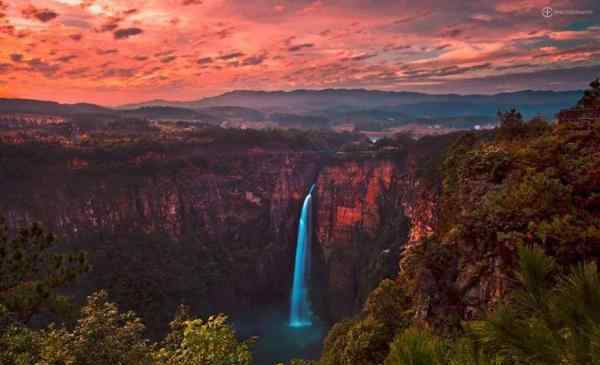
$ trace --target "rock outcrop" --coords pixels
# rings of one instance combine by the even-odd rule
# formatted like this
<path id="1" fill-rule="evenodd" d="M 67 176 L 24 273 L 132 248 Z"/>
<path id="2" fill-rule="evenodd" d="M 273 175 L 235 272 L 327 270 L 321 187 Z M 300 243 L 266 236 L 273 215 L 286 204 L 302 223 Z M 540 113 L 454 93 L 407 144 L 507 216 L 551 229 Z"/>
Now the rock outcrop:
<path id="1" fill-rule="evenodd" d="M 396 276 L 400 251 L 407 246 L 431 234 L 435 221 L 435 213 L 439 188 L 436 183 L 419 174 L 419 164 L 429 160 L 424 156 L 431 157 L 431 152 L 422 149 L 422 145 L 410 143 L 409 148 L 392 158 L 366 158 L 360 156 L 338 160 L 321 169 L 317 182 L 315 232 L 325 272 L 321 272 L 320 282 L 325 283 L 322 294 L 326 303 L 325 311 L 331 318 L 340 319 L 359 312 L 369 292 L 384 278 Z"/>

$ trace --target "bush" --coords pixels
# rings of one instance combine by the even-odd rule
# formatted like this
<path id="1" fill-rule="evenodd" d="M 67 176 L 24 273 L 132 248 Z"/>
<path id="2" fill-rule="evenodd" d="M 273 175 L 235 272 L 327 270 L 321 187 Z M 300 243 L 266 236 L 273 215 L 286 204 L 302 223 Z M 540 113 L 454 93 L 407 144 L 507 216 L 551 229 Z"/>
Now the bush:
<path id="1" fill-rule="evenodd" d="M 414 328 L 409 328 L 397 337 L 391 345 L 389 354 L 385 360 L 384 365 L 438 365 L 445 364 L 445 355 L 447 350 L 444 342 L 425 330 Z"/>
<path id="2" fill-rule="evenodd" d="M 107 301 L 107 292 L 101 291 L 89 296 L 86 304 L 81 311 L 81 316 L 76 327 L 71 332 L 65 328 L 56 328 L 52 326 L 48 329 L 41 332 L 41 346 L 40 357 L 48 364 L 98 365 L 126 364 L 131 365 L 152 365 L 151 351 L 153 346 L 143 336 L 144 326 L 140 319 L 132 312 L 120 313 L 116 305 Z"/>
<path id="3" fill-rule="evenodd" d="M 214 365 L 226 364 L 231 365 L 249 365 L 252 361 L 250 347 L 254 339 L 238 342 L 235 332 L 231 326 L 227 324 L 227 317 L 223 315 L 210 316 L 206 321 L 199 319 L 189 319 L 177 318 L 171 325 L 171 332 L 161 348 L 154 352 L 154 359 L 158 364 L 167 365 L 193 365 L 197 364 Z"/>
<path id="4" fill-rule="evenodd" d="M 468 328 L 488 356 L 500 356 L 511 364 L 534 364 L 538 365 L 569 364 L 599 364 L 600 358 L 600 282 L 600 275 L 595 263 L 580 264 L 572 267 L 568 274 L 560 274 L 554 259 L 547 256 L 540 247 L 520 247 L 519 252 L 519 267 L 516 274 L 519 286 L 501 306 L 481 321 L 470 323 Z"/>
<path id="5" fill-rule="evenodd" d="M 409 309 L 410 305 L 409 299 L 397 283 L 389 279 L 382 280 L 378 287 L 370 293 L 365 305 L 364 311 L 367 317 L 379 322 L 389 327 L 394 331 L 400 328 L 408 326 L 412 313 Z"/>

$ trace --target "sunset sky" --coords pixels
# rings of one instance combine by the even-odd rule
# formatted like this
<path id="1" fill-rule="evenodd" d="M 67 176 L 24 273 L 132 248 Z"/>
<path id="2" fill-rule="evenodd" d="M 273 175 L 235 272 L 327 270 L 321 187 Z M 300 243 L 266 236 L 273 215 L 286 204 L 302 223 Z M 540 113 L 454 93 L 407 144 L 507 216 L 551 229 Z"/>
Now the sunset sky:
<path id="1" fill-rule="evenodd" d="M 0 0 L 0 97 L 22 97 L 71 102 L 82 101 L 113 105 L 152 99 L 191 100 L 236 89 L 287 90 L 302 88 L 357 88 L 422 91 L 436 93 L 489 93 L 526 89 L 568 90 L 582 88 L 594 77 L 600 75 L 600 0 L 565 1 L 509 0 L 504 1 L 396 0 L 6 0 Z M 542 9 L 548 6 L 554 9 L 552 17 L 543 17 Z"/>

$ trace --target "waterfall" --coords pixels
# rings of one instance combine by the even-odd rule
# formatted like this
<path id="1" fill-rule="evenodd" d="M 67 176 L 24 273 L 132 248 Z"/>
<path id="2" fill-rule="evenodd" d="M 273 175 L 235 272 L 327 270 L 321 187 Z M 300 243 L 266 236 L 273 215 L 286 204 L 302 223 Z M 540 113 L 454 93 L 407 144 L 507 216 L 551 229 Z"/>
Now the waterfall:
<path id="1" fill-rule="evenodd" d="M 310 307 L 309 291 L 310 259 L 311 254 L 310 249 L 311 237 L 312 231 L 311 226 L 311 208 L 312 194 L 315 187 L 313 183 L 305 199 L 302 208 L 298 227 L 298 231 L 293 280 L 291 298 L 289 326 L 294 327 L 312 326 L 312 315 Z"/>

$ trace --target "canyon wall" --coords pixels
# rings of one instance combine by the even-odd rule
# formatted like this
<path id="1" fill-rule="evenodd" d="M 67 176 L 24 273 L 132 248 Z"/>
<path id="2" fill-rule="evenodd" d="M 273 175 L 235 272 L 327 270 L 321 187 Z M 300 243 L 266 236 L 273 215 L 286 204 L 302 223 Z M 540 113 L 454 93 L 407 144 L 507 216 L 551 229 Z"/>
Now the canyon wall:
<path id="1" fill-rule="evenodd" d="M 76 296 L 82 297 L 99 288 L 107 288 L 113 299 L 143 315 L 164 316 L 157 321 L 165 325 L 179 303 L 187 303 L 199 312 L 232 311 L 274 300 L 286 301 L 289 292 L 297 219 L 302 200 L 325 158 L 321 154 L 308 152 L 269 152 L 245 151 L 241 153 L 222 153 L 206 156 L 200 161 L 192 154 L 173 156 L 154 154 L 110 164 L 102 163 L 99 171 L 92 160 L 55 160 L 52 166 L 37 166 L 31 170 L 31 176 L 2 176 L 0 185 L 4 198 L 0 200 L 0 210 L 5 215 L 10 226 L 15 227 L 33 221 L 40 221 L 71 248 L 83 249 L 90 254 L 93 269 L 77 286 Z"/>
<path id="2" fill-rule="evenodd" d="M 102 160 L 62 155 L 45 164 L 26 156 L 29 166 L 17 167 L 0 177 L 0 189 L 4 195 L 0 208 L 12 228 L 37 220 L 59 235 L 69 248 L 83 249 L 90 254 L 93 270 L 77 286 L 76 296 L 80 298 L 99 288 L 106 288 L 114 301 L 147 317 L 150 327 L 164 328 L 179 302 L 191 305 L 193 310 L 204 313 L 218 311 L 233 312 L 264 303 L 287 302 L 291 283 L 298 217 L 303 199 L 309 186 L 315 182 L 313 272 L 312 280 L 314 309 L 323 319 L 336 320 L 357 313 L 370 290 L 383 278 L 396 276 L 399 256 L 404 247 L 431 233 L 434 224 L 438 184 L 423 172 L 423 166 L 435 170 L 432 156 L 437 156 L 443 148 L 429 149 L 426 143 L 411 142 L 388 156 L 365 154 L 341 154 L 253 149 L 240 151 L 184 151 L 131 153 L 115 158 Z"/>
<path id="3" fill-rule="evenodd" d="M 325 269 L 320 275 L 315 285 L 325 287 L 320 294 L 325 308 L 320 308 L 331 318 L 337 320 L 359 312 L 369 292 L 384 278 L 394 277 L 397 272 L 398 260 L 401 252 L 406 246 L 430 234 L 434 225 L 437 189 L 435 185 L 416 175 L 416 156 L 410 151 L 397 159 L 359 158 L 332 162 L 321 170 L 317 183 L 315 231 L 321 260 Z"/>

